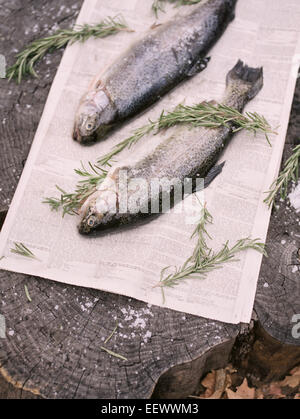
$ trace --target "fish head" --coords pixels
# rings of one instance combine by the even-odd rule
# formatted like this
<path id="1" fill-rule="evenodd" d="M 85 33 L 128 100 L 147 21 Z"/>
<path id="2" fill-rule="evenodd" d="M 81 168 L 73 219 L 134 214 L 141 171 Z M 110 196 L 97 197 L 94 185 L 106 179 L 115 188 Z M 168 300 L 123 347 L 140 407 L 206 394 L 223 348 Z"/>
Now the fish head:
<path id="1" fill-rule="evenodd" d="M 85 143 L 94 142 L 102 138 L 111 127 L 116 114 L 115 108 L 107 92 L 102 89 L 94 89 L 82 97 L 76 116 L 73 131 L 73 139 L 81 143 Z"/>
<path id="2" fill-rule="evenodd" d="M 78 227 L 79 232 L 84 235 L 92 233 L 94 231 L 104 229 L 109 227 L 118 217 L 118 196 L 114 186 L 111 188 L 107 187 L 107 181 L 103 188 L 95 192 L 87 199 L 83 205 L 80 210 L 81 221 Z"/>

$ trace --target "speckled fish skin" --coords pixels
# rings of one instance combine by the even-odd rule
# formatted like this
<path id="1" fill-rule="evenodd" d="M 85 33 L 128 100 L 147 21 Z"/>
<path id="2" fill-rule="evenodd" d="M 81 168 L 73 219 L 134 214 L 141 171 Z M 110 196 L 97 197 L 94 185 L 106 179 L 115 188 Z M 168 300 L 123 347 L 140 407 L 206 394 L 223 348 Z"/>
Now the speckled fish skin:
<path id="1" fill-rule="evenodd" d="M 163 141 L 151 154 L 135 164 L 115 167 L 110 170 L 107 177 L 96 192 L 88 198 L 81 209 L 82 220 L 79 226 L 79 233 L 88 234 L 96 231 L 134 222 L 138 219 L 150 215 L 150 211 L 133 213 L 129 204 L 127 213 L 120 212 L 118 208 L 120 192 L 118 188 L 121 171 L 127 171 L 128 182 L 132 179 L 141 178 L 147 180 L 148 190 L 143 202 L 139 202 L 141 208 L 150 208 L 150 199 L 161 202 L 162 193 L 169 193 L 172 197 L 172 190 L 168 192 L 168 186 L 162 186 L 159 193 L 151 190 L 151 179 L 156 178 L 169 180 L 176 178 L 182 184 L 187 179 L 194 179 L 197 175 L 203 178 L 214 165 L 225 145 L 232 135 L 232 129 L 228 127 L 222 127 L 215 129 L 200 128 L 189 130 L 186 126 L 181 126 L 174 136 Z M 233 69 L 228 73 L 226 81 L 226 90 L 222 103 L 237 109 L 241 112 L 248 101 L 252 99 L 259 92 L 263 85 L 263 68 L 250 68 L 239 60 Z M 110 211 L 114 206 L 116 211 Z M 130 191 L 127 196 L 130 197 Z M 101 210 L 102 206 L 105 210 Z"/>
<path id="2" fill-rule="evenodd" d="M 76 116 L 73 137 L 77 141 L 84 143 L 101 139 L 113 125 L 136 114 L 150 105 L 185 79 L 203 70 L 206 66 L 208 61 L 205 56 L 224 31 L 234 16 L 234 11 L 237 0 L 204 0 L 190 14 L 176 18 L 172 21 L 151 30 L 144 38 L 132 45 L 130 49 L 122 55 L 100 76 L 95 80 L 87 94 L 83 96 Z"/>

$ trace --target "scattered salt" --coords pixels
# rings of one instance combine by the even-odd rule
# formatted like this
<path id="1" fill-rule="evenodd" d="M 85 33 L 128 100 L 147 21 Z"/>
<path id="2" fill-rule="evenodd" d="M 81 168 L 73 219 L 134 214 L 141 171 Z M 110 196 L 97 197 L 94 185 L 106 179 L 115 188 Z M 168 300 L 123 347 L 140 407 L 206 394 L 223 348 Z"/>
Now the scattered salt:
<path id="1" fill-rule="evenodd" d="M 298 184 L 288 196 L 290 203 L 294 208 L 297 212 L 300 211 L 300 181 Z"/>
<path id="2" fill-rule="evenodd" d="M 148 341 L 148 339 L 150 339 L 152 335 L 152 333 L 148 330 L 143 337 L 144 342 L 147 343 Z"/>

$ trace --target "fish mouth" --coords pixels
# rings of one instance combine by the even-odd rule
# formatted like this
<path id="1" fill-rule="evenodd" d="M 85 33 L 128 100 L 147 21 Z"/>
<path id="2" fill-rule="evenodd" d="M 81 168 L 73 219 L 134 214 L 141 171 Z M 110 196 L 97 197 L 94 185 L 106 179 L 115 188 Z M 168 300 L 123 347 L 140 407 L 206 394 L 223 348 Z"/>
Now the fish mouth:
<path id="1" fill-rule="evenodd" d="M 87 235 L 91 233 L 95 228 L 93 227 L 88 226 L 84 221 L 81 221 L 77 227 L 78 228 L 78 232 L 83 235 Z"/>
<path id="2" fill-rule="evenodd" d="M 80 132 L 79 128 L 75 127 L 73 131 L 73 139 L 78 142 L 82 144 L 87 144 L 94 143 L 104 138 L 106 134 L 112 126 L 111 124 L 106 124 L 108 125 L 103 125 L 90 134 L 86 135 L 82 135 Z"/>
<path id="3" fill-rule="evenodd" d="M 83 217 L 77 227 L 79 233 L 83 235 L 87 235 L 96 230 L 99 225 L 100 223 L 101 225 L 101 218 L 103 217 L 96 218 L 96 217 L 93 212 L 89 211 L 90 210 L 87 211 L 82 208 L 79 213 L 81 212 L 83 215 Z M 91 225 L 90 221 L 92 216 L 94 219 L 94 221 Z"/>
<path id="4" fill-rule="evenodd" d="M 94 131 L 92 134 L 84 136 L 80 134 L 79 130 L 76 127 L 73 132 L 73 139 L 78 142 L 82 144 L 95 143 L 98 139 L 97 131 Z"/>

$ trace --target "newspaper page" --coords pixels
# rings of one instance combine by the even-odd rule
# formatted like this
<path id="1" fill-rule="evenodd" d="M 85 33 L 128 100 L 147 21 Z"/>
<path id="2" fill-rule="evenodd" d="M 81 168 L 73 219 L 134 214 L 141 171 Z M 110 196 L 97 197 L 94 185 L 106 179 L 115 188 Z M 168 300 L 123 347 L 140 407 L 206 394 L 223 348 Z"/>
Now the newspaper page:
<path id="1" fill-rule="evenodd" d="M 108 16 L 114 16 L 121 13 L 127 23 L 135 32 L 124 32 L 105 38 L 74 44 L 66 49 L 48 98 L 27 162 L 1 233 L 0 244 L 0 268 L 80 286 L 90 287 L 135 298 L 153 304 L 229 323 L 250 322 L 262 255 L 253 250 L 240 252 L 238 261 L 225 263 L 222 268 L 211 271 L 204 279 L 191 278 L 172 288 L 165 288 L 165 303 L 157 283 L 162 269 L 168 266 L 181 266 L 194 250 L 196 239 L 190 239 L 196 224 L 188 222 L 182 212 L 170 211 L 144 223 L 127 229 L 116 229 L 98 237 L 82 237 L 76 228 L 80 217 L 67 215 L 63 219 L 60 212 L 51 211 L 49 206 L 42 203 L 44 197 L 59 196 L 55 184 L 67 191 L 73 191 L 78 179 L 74 169 L 105 154 L 116 144 L 127 137 L 137 128 L 158 117 L 163 109 L 170 110 L 180 103 L 193 104 L 212 99 L 220 102 L 224 93 L 226 75 L 239 58 L 252 67 L 264 66 L 264 87 L 245 109 L 263 114 L 273 127 L 278 127 L 278 135 L 270 135 L 271 148 L 262 134 L 255 137 L 249 132 L 241 131 L 232 138 L 219 160 L 226 162 L 222 173 L 200 195 L 213 217 L 213 224 L 208 226 L 208 246 L 217 252 L 227 240 L 231 246 L 238 240 L 245 237 L 258 238 L 265 241 L 271 212 L 263 201 L 272 182 L 278 174 L 297 74 L 299 57 L 300 2 L 296 0 L 238 0 L 235 18 L 209 54 L 212 58 L 207 69 L 178 86 L 145 112 L 132 119 L 111 134 L 106 140 L 86 148 L 71 139 L 75 113 L 80 99 L 93 78 L 111 63 L 136 40 L 144 36 L 156 20 L 151 8 L 152 0 L 85 0 L 77 24 L 96 23 Z M 118 162 L 135 159 L 153 150 L 168 133 L 145 137 L 137 144 L 117 157 Z M 176 8 L 166 2 L 165 13 L 159 13 L 159 23 L 172 19 L 177 13 L 189 13 L 194 6 Z M 35 254 L 36 259 L 26 258 L 11 252 L 15 242 L 24 244 Z M 194 199 L 191 195 L 184 200 L 195 210 Z M 187 136 L 193 131 L 186 130 Z"/>

